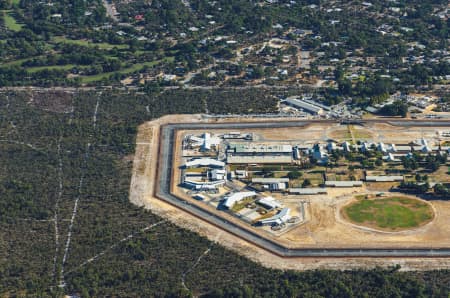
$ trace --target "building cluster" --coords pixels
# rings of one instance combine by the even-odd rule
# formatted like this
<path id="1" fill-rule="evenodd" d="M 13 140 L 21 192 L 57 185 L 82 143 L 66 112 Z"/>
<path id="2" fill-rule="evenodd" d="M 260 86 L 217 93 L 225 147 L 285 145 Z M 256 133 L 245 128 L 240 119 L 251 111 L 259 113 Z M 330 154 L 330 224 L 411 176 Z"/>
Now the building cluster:
<path id="1" fill-rule="evenodd" d="M 204 133 L 200 136 L 196 136 L 192 135 L 187 136 L 183 142 L 183 148 L 198 148 L 202 151 L 208 151 L 212 149 L 217 147 L 221 142 L 220 138 L 216 136 L 213 136 L 209 133 Z"/>
<path id="2" fill-rule="evenodd" d="M 365 177 L 358 180 L 351 178 L 347 181 L 324 177 L 322 182 L 313 187 L 295 187 L 289 177 L 254 177 L 248 170 L 234 169 L 237 164 L 293 164 L 313 160 L 319 164 L 325 164 L 329 162 L 329 158 L 338 151 L 350 153 L 363 153 L 371 151 L 381 153 L 384 160 L 391 162 L 398 162 L 404 157 L 408 158 L 418 154 L 424 155 L 434 153 L 448 152 L 449 148 L 433 144 L 423 138 L 406 143 L 360 142 L 353 144 L 346 142 L 339 143 L 332 141 L 322 143 L 293 145 L 285 142 L 271 142 L 253 141 L 253 135 L 235 132 L 216 135 L 205 133 L 197 136 L 189 135 L 183 139 L 183 149 L 197 149 L 202 152 L 200 156 L 189 151 L 185 151 L 187 157 L 182 165 L 181 186 L 194 191 L 193 197 L 202 201 L 206 200 L 207 193 L 221 193 L 226 184 L 232 192 L 216 197 L 221 200 L 219 206 L 252 223 L 264 226 L 270 226 L 274 229 L 281 229 L 290 224 L 297 222 L 297 217 L 292 215 L 290 209 L 285 207 L 280 201 L 270 196 L 262 195 L 267 192 L 275 193 L 280 192 L 291 195 L 309 196 L 322 195 L 327 195 L 331 188 L 361 188 L 365 183 L 392 182 L 404 182 L 404 176 L 378 175 L 366 172 Z M 244 189 L 236 186 L 235 180 L 240 180 L 247 185 Z M 440 135 L 444 136 L 450 133 L 443 130 Z"/>
<path id="3" fill-rule="evenodd" d="M 279 201 L 272 197 L 267 197 L 259 195 L 253 191 L 249 191 L 245 192 L 237 192 L 224 196 L 222 200 L 222 204 L 226 209 L 231 209 L 237 204 L 247 199 L 251 199 L 251 202 L 259 206 L 264 208 L 265 212 L 270 212 L 275 211 L 276 213 L 269 217 L 264 218 L 260 218 L 256 223 L 260 225 L 276 226 L 280 226 L 289 222 L 293 219 L 290 213 L 290 209 L 283 206 Z M 248 203 L 249 207 L 251 207 L 252 203 Z"/>
<path id="4" fill-rule="evenodd" d="M 417 94 L 406 94 L 397 92 L 399 93 L 392 94 L 385 102 L 366 107 L 366 111 L 373 113 L 378 113 L 384 106 L 392 104 L 397 101 L 400 101 L 409 104 L 409 111 L 413 114 L 422 113 L 429 109 L 433 107 L 436 102 L 437 98 L 433 96 Z"/>
<path id="5" fill-rule="evenodd" d="M 428 140 L 422 138 L 406 144 L 393 144 L 395 143 L 386 144 L 383 142 L 372 143 L 374 142 L 363 142 L 357 145 L 353 145 L 346 141 L 340 144 L 330 141 L 324 144 L 305 145 L 301 145 L 293 147 L 294 153 L 294 159 L 299 159 L 303 156 L 310 156 L 319 164 L 324 164 L 328 163 L 330 154 L 335 150 L 347 152 L 359 151 L 360 152 L 377 151 L 383 154 L 383 160 L 391 162 L 400 162 L 400 157 L 413 157 L 412 153 L 415 152 L 422 154 L 437 153 L 450 153 L 450 147 L 444 146 L 437 146 L 429 144 Z"/>
<path id="6" fill-rule="evenodd" d="M 233 191 L 220 198 L 220 205 L 225 209 L 235 212 L 236 216 L 243 217 L 254 223 L 279 228 L 295 221 L 289 208 L 285 208 L 281 202 L 270 196 L 261 195 L 266 192 L 282 192 L 286 194 L 303 196 L 324 195 L 328 194 L 330 188 L 355 188 L 362 187 L 364 183 L 393 182 L 404 182 L 404 176 L 379 175 L 366 172 L 365 177 L 358 180 L 351 178 L 347 181 L 324 177 L 322 182 L 313 187 L 295 187 L 289 177 L 254 177 L 248 170 L 234 169 L 235 165 L 244 164 L 250 165 L 263 164 L 298 164 L 302 162 L 315 162 L 319 164 L 327 164 L 330 158 L 338 151 L 353 153 L 379 152 L 383 159 L 389 162 L 399 162 L 404 158 L 411 158 L 418 154 L 423 155 L 448 153 L 450 148 L 434 144 L 423 138 L 406 143 L 360 142 L 353 144 L 346 141 L 339 143 L 332 141 L 322 143 L 293 145 L 285 142 L 271 142 L 253 141 L 253 135 L 234 132 L 214 135 L 206 132 L 197 136 L 189 135 L 184 138 L 183 145 L 187 157 L 182 167 L 181 186 L 193 190 L 195 199 L 206 200 L 200 192 L 215 193 L 220 193 L 226 184 Z M 236 187 L 236 180 L 240 180 L 247 185 L 246 190 Z M 442 137 L 450 135 L 447 131 L 440 132 Z M 197 149 L 203 154 L 194 153 L 188 149 Z"/>
<path id="7" fill-rule="evenodd" d="M 205 157 L 188 159 L 183 166 L 182 185 L 187 188 L 197 191 L 215 191 L 226 184 L 226 180 L 244 180 L 259 187 L 260 191 L 283 192 L 306 195 L 326 193 L 326 187 L 362 187 L 362 181 L 324 181 L 323 188 L 289 188 L 289 178 L 258 178 L 254 177 L 248 181 L 249 173 L 244 170 L 227 171 L 226 166 L 236 164 L 298 164 L 312 160 L 318 164 L 327 164 L 334 151 L 353 152 L 361 152 L 376 151 L 381 153 L 386 162 L 400 162 L 402 158 L 411 158 L 416 154 L 426 155 L 432 153 L 441 154 L 450 152 L 450 147 L 432 144 L 424 138 L 407 143 L 362 142 L 357 144 L 351 144 L 347 141 L 340 143 L 332 141 L 325 143 L 290 145 L 282 142 L 267 142 L 251 141 L 254 135 L 237 132 L 231 132 L 218 135 L 213 135 L 209 133 L 204 133 L 200 136 L 189 135 L 184 140 L 184 148 L 197 148 L 204 152 L 217 151 L 220 146 L 223 153 L 220 159 Z M 386 182 L 403 181 L 403 176 L 368 176 L 364 179 L 368 182 Z M 447 131 L 440 134 L 449 134 Z"/>
<path id="8" fill-rule="evenodd" d="M 181 185 L 187 188 L 197 191 L 214 191 L 221 187 L 225 184 L 227 177 L 227 173 L 225 167 L 225 163 L 221 161 L 215 159 L 209 158 L 198 158 L 187 161 L 182 167 L 183 168 L 181 180 Z M 196 170 L 200 168 L 200 171 Z"/>

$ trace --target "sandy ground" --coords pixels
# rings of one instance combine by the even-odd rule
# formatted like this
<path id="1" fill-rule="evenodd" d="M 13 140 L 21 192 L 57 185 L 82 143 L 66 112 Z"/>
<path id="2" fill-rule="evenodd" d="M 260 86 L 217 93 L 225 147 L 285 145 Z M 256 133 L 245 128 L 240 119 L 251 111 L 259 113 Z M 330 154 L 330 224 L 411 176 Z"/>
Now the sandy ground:
<path id="1" fill-rule="evenodd" d="M 268 252 L 180 210 L 152 196 L 156 172 L 158 147 L 159 126 L 164 123 L 209 121 L 198 115 L 171 115 L 141 125 L 138 131 L 136 152 L 133 167 L 133 175 L 130 187 L 130 201 L 137 205 L 146 207 L 154 213 L 167 219 L 180 226 L 196 232 L 203 236 L 266 266 L 273 268 L 303 270 L 324 268 L 335 269 L 351 269 L 381 266 L 385 267 L 400 264 L 403 270 L 425 270 L 439 268 L 450 268 L 450 258 L 423 258 L 419 259 L 411 258 L 343 258 L 282 258 Z M 433 222 L 414 231 L 389 234 L 365 230 L 357 227 L 353 227 L 339 217 L 339 207 L 350 199 L 348 191 L 337 190 L 329 196 L 308 198 L 311 217 L 307 223 L 282 235 L 279 239 L 282 243 L 303 247 L 323 247 L 350 246 L 354 247 L 370 245 L 374 247 L 389 246 L 409 247 L 430 246 L 450 246 L 450 203 L 438 201 L 432 203 L 436 211 L 436 216 Z M 303 138 L 311 140 L 311 138 L 323 139 L 330 130 L 339 129 L 338 127 L 325 127 L 321 125 L 315 125 L 314 134 L 297 129 L 293 132 L 285 131 L 266 133 L 261 131 L 261 135 L 265 138 L 275 138 L 284 139 L 287 135 L 292 140 Z M 383 127 L 377 124 L 372 127 L 383 139 L 388 137 L 398 140 L 395 136 L 401 129 L 387 125 Z M 436 128 L 408 128 L 403 131 L 410 137 L 430 136 L 435 135 Z M 361 189 L 352 190 L 359 193 L 367 190 Z M 381 127 L 387 131 L 380 132 Z M 209 122 L 219 122 L 215 119 Z"/>
<path id="2" fill-rule="evenodd" d="M 435 217 L 433 221 L 421 227 L 407 230 L 394 232 L 380 231 L 352 224 L 341 217 L 340 211 L 343 206 L 353 199 L 353 195 L 345 195 L 341 197 L 319 196 L 310 199 L 311 210 L 312 214 L 310 222 L 288 233 L 284 236 L 293 242 L 303 246 L 326 247 L 394 247 L 398 248 L 419 247 L 450 247 L 450 222 L 448 219 L 450 215 L 450 203 L 442 201 L 434 201 L 430 203 L 435 211 Z"/>
<path id="3" fill-rule="evenodd" d="M 373 142 L 398 143 L 406 144 L 421 138 L 425 138 L 430 141 L 436 143 L 443 139 L 439 137 L 437 132 L 442 131 L 449 131 L 449 129 L 444 127 L 402 127 L 392 126 L 388 124 L 371 123 L 364 127 L 359 125 L 351 125 L 351 134 L 347 125 L 315 123 L 306 125 L 301 128 L 291 128 L 265 129 L 253 129 L 250 131 L 242 130 L 241 133 L 249 132 L 253 132 L 257 141 L 275 141 L 296 142 L 300 141 L 306 143 L 324 142 L 328 140 L 343 141 L 352 139 L 352 135 L 357 140 L 369 140 Z M 185 134 L 194 134 L 200 132 L 195 130 L 185 130 L 179 132 Z M 216 130 L 209 130 L 210 132 L 220 134 L 231 130 L 218 129 Z M 250 120 L 245 117 L 245 121 Z M 281 119 L 285 121 L 290 119 Z M 217 122 L 218 121 L 211 121 L 212 123 Z M 231 120 L 219 122 L 227 122 Z M 238 120 L 243 122 L 243 119 Z"/>

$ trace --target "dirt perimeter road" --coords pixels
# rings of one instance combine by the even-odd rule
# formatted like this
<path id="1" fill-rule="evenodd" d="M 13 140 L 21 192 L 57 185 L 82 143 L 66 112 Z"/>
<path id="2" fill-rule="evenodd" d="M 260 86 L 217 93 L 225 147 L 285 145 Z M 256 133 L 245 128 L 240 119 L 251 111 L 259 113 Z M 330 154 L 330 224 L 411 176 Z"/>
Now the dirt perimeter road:
<path id="1" fill-rule="evenodd" d="M 402 270 L 422 270 L 450 268 L 450 258 L 353 258 L 349 257 L 341 258 L 283 258 L 275 255 L 246 241 L 200 219 L 168 204 L 153 196 L 156 186 L 155 182 L 158 164 L 159 129 L 162 124 L 171 123 L 188 122 L 221 123 L 217 119 L 211 120 L 206 120 L 199 115 L 172 115 L 141 125 L 138 131 L 136 151 L 133 167 L 133 174 L 130 189 L 130 201 L 137 205 L 146 207 L 156 214 L 167 219 L 180 226 L 196 232 L 205 237 L 220 244 L 265 266 L 273 268 L 303 270 L 324 268 L 335 269 L 351 269 L 381 266 L 385 267 L 398 264 L 402 266 Z M 290 234 L 290 237 L 300 240 L 303 236 Z M 329 241 L 337 239 L 339 235 L 333 235 Z M 326 246 L 326 238 L 320 242 Z M 260 121 L 265 119 L 255 119 Z M 230 119 L 226 121 L 234 121 Z"/>

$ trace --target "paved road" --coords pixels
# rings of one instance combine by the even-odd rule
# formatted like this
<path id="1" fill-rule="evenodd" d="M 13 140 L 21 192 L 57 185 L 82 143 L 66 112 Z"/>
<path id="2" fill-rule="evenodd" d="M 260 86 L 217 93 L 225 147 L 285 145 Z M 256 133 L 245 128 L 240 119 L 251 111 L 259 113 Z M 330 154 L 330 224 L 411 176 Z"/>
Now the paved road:
<path id="1" fill-rule="evenodd" d="M 394 248 L 384 248 L 380 249 L 372 248 L 307 248 L 303 249 L 299 248 L 291 248 L 285 247 L 269 239 L 263 237 L 252 231 L 243 229 L 234 223 L 219 216 L 207 210 L 201 208 L 171 194 L 170 190 L 174 135 L 176 129 L 239 129 L 260 128 L 269 127 L 273 128 L 302 126 L 308 123 L 307 121 L 294 121 L 290 122 L 239 123 L 209 124 L 198 123 L 170 124 L 162 127 L 160 148 L 161 156 L 158 167 L 160 173 L 159 184 L 157 188 L 156 196 L 161 199 L 216 226 L 271 252 L 282 257 L 450 257 L 450 248 L 429 248 L 431 249 L 417 248 L 400 249 Z M 395 124 L 400 125 L 408 125 L 425 126 L 436 125 L 435 121 L 402 121 L 396 120 Z M 450 126 L 450 121 L 439 121 L 439 126 Z M 375 120 L 379 122 L 387 122 L 384 120 Z"/>

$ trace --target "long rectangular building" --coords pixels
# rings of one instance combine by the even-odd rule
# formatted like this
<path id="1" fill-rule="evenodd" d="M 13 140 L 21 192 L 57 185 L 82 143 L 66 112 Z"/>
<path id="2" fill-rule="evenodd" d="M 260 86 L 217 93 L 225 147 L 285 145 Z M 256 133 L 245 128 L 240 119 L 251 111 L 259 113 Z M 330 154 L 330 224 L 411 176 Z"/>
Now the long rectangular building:
<path id="1" fill-rule="evenodd" d="M 183 183 L 182 183 L 184 187 L 195 190 L 199 191 L 206 190 L 214 190 L 224 185 L 225 184 L 225 180 L 215 181 L 197 181 L 185 179 Z"/>
<path id="2" fill-rule="evenodd" d="M 228 152 L 237 155 L 260 154 L 292 154 L 293 150 L 291 145 L 285 144 L 258 143 L 250 142 L 245 142 L 241 143 L 233 143 L 229 145 Z"/>
<path id="3" fill-rule="evenodd" d="M 327 194 L 328 193 L 326 188 L 291 188 L 288 190 L 290 194 L 307 195 L 308 195 Z"/>
<path id="4" fill-rule="evenodd" d="M 289 178 L 252 178 L 252 183 L 268 184 L 277 183 L 287 183 L 289 182 Z"/>
<path id="5" fill-rule="evenodd" d="M 360 187 L 364 184 L 363 183 L 362 181 L 326 181 L 325 184 L 325 186 L 330 187 Z"/>
<path id="6" fill-rule="evenodd" d="M 194 159 L 186 162 L 184 166 L 185 168 L 200 167 L 212 167 L 221 168 L 225 167 L 225 163 L 215 159 L 207 158 L 201 158 L 197 159 Z"/>
<path id="7" fill-rule="evenodd" d="M 262 155 L 248 156 L 234 155 L 228 154 L 227 157 L 227 163 L 230 164 L 288 164 L 292 163 L 293 159 L 292 156 L 282 155 Z"/>
<path id="8" fill-rule="evenodd" d="M 366 176 L 366 181 L 369 182 L 390 182 L 403 181 L 405 177 L 401 176 Z"/>
<path id="9" fill-rule="evenodd" d="M 298 109 L 302 109 L 304 111 L 314 115 L 319 115 L 324 113 L 324 109 L 323 108 L 304 101 L 299 99 L 291 98 L 285 99 L 285 103 Z"/>

